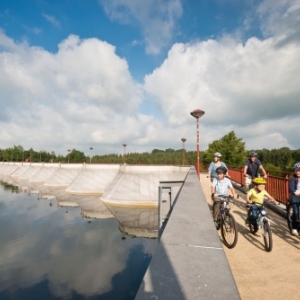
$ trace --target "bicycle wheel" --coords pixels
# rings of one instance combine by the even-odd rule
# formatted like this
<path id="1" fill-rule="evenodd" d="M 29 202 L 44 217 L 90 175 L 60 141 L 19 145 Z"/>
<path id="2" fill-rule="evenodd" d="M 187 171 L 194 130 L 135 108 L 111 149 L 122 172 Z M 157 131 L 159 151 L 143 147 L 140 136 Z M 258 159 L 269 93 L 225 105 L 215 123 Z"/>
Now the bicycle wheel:
<path id="1" fill-rule="evenodd" d="M 221 226 L 221 235 L 224 243 L 229 249 L 233 248 L 237 244 L 238 238 L 238 234 L 237 229 L 236 222 L 233 216 L 229 213 L 228 213 L 224 216 L 226 217 L 222 219 Z"/>
<path id="2" fill-rule="evenodd" d="M 272 250 L 273 246 L 272 233 L 270 225 L 268 221 L 266 220 L 264 220 L 263 225 L 263 235 L 265 247 L 266 251 L 269 252 Z"/>

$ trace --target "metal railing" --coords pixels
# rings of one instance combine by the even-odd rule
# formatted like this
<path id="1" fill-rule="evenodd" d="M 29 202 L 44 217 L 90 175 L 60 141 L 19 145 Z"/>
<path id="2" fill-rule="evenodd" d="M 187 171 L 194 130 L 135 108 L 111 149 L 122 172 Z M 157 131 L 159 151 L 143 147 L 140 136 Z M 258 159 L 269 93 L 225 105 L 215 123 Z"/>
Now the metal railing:
<path id="1" fill-rule="evenodd" d="M 278 201 L 281 203 L 286 204 L 288 203 L 289 195 L 289 179 L 292 174 L 292 172 L 277 171 L 270 170 L 266 170 L 268 176 L 266 188 L 267 192 L 272 196 Z M 239 168 L 235 168 L 229 167 L 229 173 L 232 181 L 233 181 L 241 185 L 242 187 L 245 186 L 245 178 L 243 172 L 243 167 Z"/>

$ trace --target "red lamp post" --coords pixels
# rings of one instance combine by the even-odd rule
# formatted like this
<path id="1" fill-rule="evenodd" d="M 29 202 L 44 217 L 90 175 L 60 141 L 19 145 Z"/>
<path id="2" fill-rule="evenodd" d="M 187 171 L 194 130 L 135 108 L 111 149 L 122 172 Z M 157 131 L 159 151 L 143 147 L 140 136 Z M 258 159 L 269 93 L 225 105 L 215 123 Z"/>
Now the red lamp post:
<path id="1" fill-rule="evenodd" d="M 182 143 L 183 141 L 182 155 L 182 165 L 185 165 L 185 144 L 184 144 L 186 140 L 186 138 L 181 138 Z"/>
<path id="2" fill-rule="evenodd" d="M 205 112 L 199 109 L 196 109 L 190 113 L 192 116 L 196 118 L 197 130 L 197 162 L 196 166 L 197 174 L 200 181 L 200 154 L 199 137 L 199 118 L 205 114 Z"/>

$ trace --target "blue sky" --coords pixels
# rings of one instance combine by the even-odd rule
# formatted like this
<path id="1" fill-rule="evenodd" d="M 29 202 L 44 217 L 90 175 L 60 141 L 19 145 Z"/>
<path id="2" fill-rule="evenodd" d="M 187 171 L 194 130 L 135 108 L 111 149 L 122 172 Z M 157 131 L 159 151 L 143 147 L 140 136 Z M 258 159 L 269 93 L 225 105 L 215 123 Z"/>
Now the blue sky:
<path id="1" fill-rule="evenodd" d="M 0 101 L 3 108 L 0 114 L 0 149 L 16 145 L 64 153 L 71 147 L 88 153 L 88 147 L 93 146 L 96 153 L 122 153 L 122 144 L 127 143 L 129 152 L 150 151 L 155 148 L 181 148 L 181 137 L 187 138 L 186 147 L 190 150 L 195 148 L 195 122 L 188 113 L 198 107 L 207 113 L 201 118 L 201 149 L 206 149 L 208 144 L 233 130 L 245 141 L 247 149 L 278 148 L 286 146 L 293 149 L 300 148 L 300 142 L 293 136 L 299 122 L 300 40 L 300 0 L 276 0 L 250 1 L 228 0 L 193 1 L 189 0 L 134 0 L 26 0 L 1 0 L 0 5 Z"/>

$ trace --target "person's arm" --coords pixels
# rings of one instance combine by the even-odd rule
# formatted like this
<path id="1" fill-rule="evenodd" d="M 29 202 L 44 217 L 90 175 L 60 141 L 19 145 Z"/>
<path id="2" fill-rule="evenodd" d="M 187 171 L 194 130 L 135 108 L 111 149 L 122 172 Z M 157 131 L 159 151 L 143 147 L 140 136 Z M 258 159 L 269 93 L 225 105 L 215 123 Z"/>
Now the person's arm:
<path id="1" fill-rule="evenodd" d="M 229 171 L 227 165 L 223 162 L 220 164 L 223 165 L 226 169 L 227 170 L 225 176 L 226 176 L 230 178 Z"/>
<path id="2" fill-rule="evenodd" d="M 216 194 L 216 184 L 215 180 L 217 179 L 214 179 L 211 185 L 211 195 L 213 199 L 215 192 Z"/>
<path id="3" fill-rule="evenodd" d="M 299 196 L 300 194 L 300 193 L 296 191 L 296 189 L 295 178 L 293 177 L 291 177 L 289 183 L 289 192 L 293 195 Z"/>
<path id="4" fill-rule="evenodd" d="M 274 197 L 273 197 L 267 193 L 266 194 L 267 198 L 268 196 L 268 201 L 273 203 L 277 205 L 279 205 L 279 202 L 274 199 Z"/>
<path id="5" fill-rule="evenodd" d="M 230 190 L 232 194 L 235 199 L 237 198 L 237 195 L 234 188 L 232 187 L 230 187 Z"/>
<path id="6" fill-rule="evenodd" d="M 211 162 L 208 169 L 208 173 L 207 178 L 210 178 L 211 176 L 212 164 Z"/>
<path id="7" fill-rule="evenodd" d="M 213 186 L 211 186 L 211 194 L 213 195 L 215 192 L 215 187 Z"/>
<path id="8" fill-rule="evenodd" d="M 248 166 L 246 163 L 244 166 L 244 171 L 243 169 L 244 173 L 244 177 L 248 177 L 247 173 L 248 167 Z"/>
<path id="9" fill-rule="evenodd" d="M 251 195 L 250 190 L 246 195 L 246 200 L 247 204 L 251 204 L 252 202 L 250 196 L 251 198 Z"/>
<path id="10" fill-rule="evenodd" d="M 259 169 L 263 172 L 264 176 L 262 177 L 267 178 L 267 174 L 262 164 L 259 166 Z"/>

